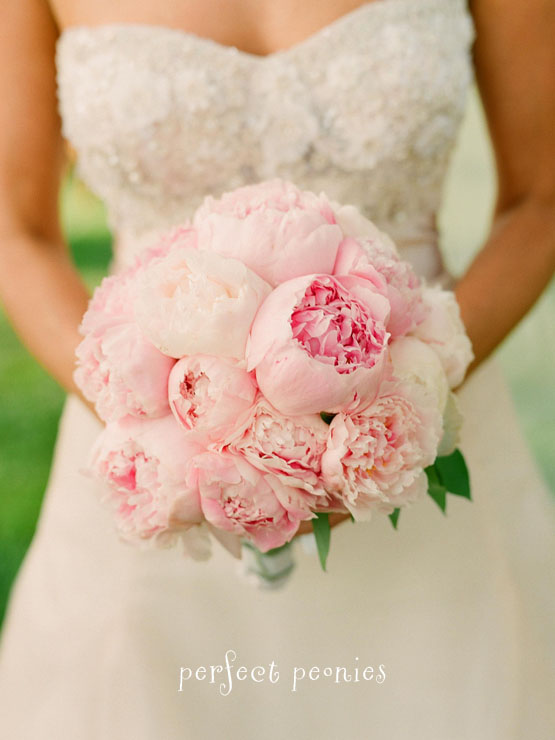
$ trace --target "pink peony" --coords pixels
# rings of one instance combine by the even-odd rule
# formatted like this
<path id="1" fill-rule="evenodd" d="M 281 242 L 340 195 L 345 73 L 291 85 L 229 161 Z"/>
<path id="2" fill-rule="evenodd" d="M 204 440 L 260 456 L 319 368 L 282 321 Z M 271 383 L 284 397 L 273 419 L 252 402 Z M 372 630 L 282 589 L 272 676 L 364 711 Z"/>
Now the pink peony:
<path id="1" fill-rule="evenodd" d="M 327 275 L 311 275 L 293 279 L 278 286 L 263 303 L 253 324 L 247 348 L 248 369 L 256 368 L 257 381 L 263 393 L 280 412 L 290 415 L 342 411 L 369 402 L 375 397 L 384 374 L 389 335 L 385 328 L 389 313 L 389 304 L 386 298 L 376 291 L 369 280 L 357 276 L 335 277 Z"/>
<path id="2" fill-rule="evenodd" d="M 134 293 L 136 289 L 137 276 L 146 269 L 151 262 L 166 255 L 170 250 L 178 247 L 186 247 L 195 248 L 197 244 L 197 234 L 190 224 L 186 223 L 174 228 L 157 240 L 155 244 L 143 250 L 135 259 L 134 263 L 122 272 L 104 278 L 94 292 L 80 327 L 83 334 L 94 331 L 113 321 L 119 321 L 122 316 L 132 317 L 134 313 Z"/>
<path id="3" fill-rule="evenodd" d="M 187 247 L 194 248 L 198 247 L 198 233 L 189 220 L 175 226 L 163 234 L 152 247 L 145 251 L 138 259 L 139 263 L 143 265 L 149 262 L 156 257 L 164 256 L 174 249 Z"/>
<path id="4" fill-rule="evenodd" d="M 178 361 L 171 372 L 169 382 L 169 399 L 171 409 L 175 417 L 184 429 L 199 432 L 214 440 L 220 439 L 231 432 L 240 416 L 252 406 L 257 392 L 257 387 L 254 377 L 233 360 L 207 355 L 191 355 Z"/>
<path id="5" fill-rule="evenodd" d="M 399 257 L 399 253 L 395 244 L 388 234 L 382 231 L 369 219 L 363 215 L 359 208 L 351 204 L 343 205 L 332 199 L 331 203 L 336 223 L 339 225 L 345 237 L 352 237 L 373 244 L 379 244 L 381 250 L 391 258 Z"/>
<path id="6" fill-rule="evenodd" d="M 277 476 L 259 471 L 241 456 L 229 453 L 207 452 L 196 457 L 193 462 L 203 512 L 207 521 L 216 527 L 245 537 L 263 552 L 283 545 L 292 539 L 302 521 L 313 517 L 302 492 L 283 484 Z"/>
<path id="7" fill-rule="evenodd" d="M 203 248 L 210 249 L 222 255 L 239 259 L 272 286 L 301 275 L 332 272 L 338 246 L 342 238 L 341 229 L 336 225 L 331 205 L 325 195 L 300 190 L 290 182 L 277 178 L 263 183 L 241 187 L 216 199 L 208 195 L 193 217 Z"/>
<path id="8" fill-rule="evenodd" d="M 417 385 L 421 390 L 422 394 L 427 394 L 429 406 L 437 408 L 442 417 L 442 437 L 437 450 L 437 455 L 447 455 L 452 453 L 457 446 L 462 420 L 456 395 L 449 390 L 449 384 L 440 360 L 436 352 L 427 344 L 412 336 L 404 336 L 392 342 L 389 347 L 395 378 Z"/>
<path id="9" fill-rule="evenodd" d="M 166 355 L 177 358 L 193 354 L 212 354 L 241 359 L 244 355 L 245 346 L 250 326 L 259 305 L 270 291 L 270 286 L 238 260 L 190 247 L 180 247 L 172 250 L 165 256 L 152 260 L 147 269 L 140 272 L 134 304 L 139 325 L 157 348 Z"/>
<path id="10" fill-rule="evenodd" d="M 286 417 L 272 407 L 264 397 L 260 397 L 235 435 L 225 441 L 228 449 L 243 455 L 250 463 L 262 471 L 274 473 L 284 484 L 302 489 L 315 495 L 311 502 L 316 506 L 318 496 L 325 496 L 321 478 L 321 458 L 326 446 L 328 434 L 328 426 L 318 414 L 301 416 Z"/>
<path id="11" fill-rule="evenodd" d="M 446 374 L 450 387 L 455 388 L 463 381 L 467 369 L 474 356 L 471 343 L 461 319 L 459 306 L 453 292 L 444 290 L 439 287 L 427 287 L 423 293 L 423 299 L 428 311 L 426 318 L 412 332 L 416 337 L 425 342 L 435 351 L 441 362 Z"/>
<path id="12" fill-rule="evenodd" d="M 381 231 L 380 236 L 369 239 L 347 237 L 340 246 L 333 272 L 336 276 L 350 274 L 369 278 L 376 282 L 376 273 L 380 276 L 383 286 L 382 290 L 389 300 L 391 311 L 387 324 L 387 328 L 393 338 L 404 335 L 423 321 L 427 314 L 427 310 L 423 303 L 421 282 L 409 263 L 400 259 Z"/>
<path id="13" fill-rule="evenodd" d="M 394 508 L 414 499 L 426 491 L 427 483 L 424 468 L 434 462 L 441 432 L 441 415 L 417 386 L 399 382 L 390 382 L 385 393 L 377 398 L 372 405 L 360 412 L 351 415 L 340 413 L 331 422 L 327 449 L 322 458 L 324 481 L 328 489 L 341 494 L 346 506 L 356 519 L 368 519 L 373 509 L 390 513 Z"/>
<path id="14" fill-rule="evenodd" d="M 439 358 L 430 346 L 413 336 L 405 336 L 392 341 L 389 346 L 390 356 L 394 370 L 394 374 L 397 379 L 419 386 L 429 397 L 429 403 L 443 413 L 447 401 L 449 389 L 447 379 Z"/>
<path id="15" fill-rule="evenodd" d="M 80 330 L 84 338 L 76 350 L 77 362 L 74 379 L 86 398 L 95 404 L 98 415 L 105 421 L 115 420 L 126 415 L 156 417 L 168 413 L 167 386 L 169 374 L 174 362 L 154 347 L 144 335 L 135 321 L 133 311 L 134 280 L 135 270 L 119 276 L 105 279 L 95 293 L 81 324 Z"/>
<path id="16" fill-rule="evenodd" d="M 123 321 L 131 320 L 133 316 L 132 293 L 132 273 L 128 271 L 118 275 L 114 275 L 103 278 L 99 286 L 95 289 L 86 311 L 82 318 L 79 330 L 82 335 L 98 331 L 109 325 Z"/>
<path id="17" fill-rule="evenodd" d="M 154 420 L 137 420 L 130 417 L 108 424 L 96 442 L 91 455 L 91 473 L 106 484 L 106 500 L 115 510 L 117 529 L 125 540 L 137 542 L 153 539 L 159 544 L 167 545 L 204 520 L 195 478 L 189 475 L 190 458 L 203 451 L 200 446 L 192 442 L 171 415 Z M 194 544 L 200 533 L 196 527 L 184 541 Z"/>
<path id="18" fill-rule="evenodd" d="M 105 421 L 116 420 L 129 414 L 138 417 L 157 417 L 168 413 L 167 385 L 170 371 L 175 361 L 161 353 L 146 339 L 136 324 L 129 322 L 107 328 L 97 334 L 87 334 L 76 350 L 78 366 L 74 374 L 75 382 L 88 400 L 94 403 L 99 417 Z"/>
<path id="19" fill-rule="evenodd" d="M 437 354 L 429 345 L 413 336 L 406 336 L 393 341 L 390 345 L 390 354 L 396 378 L 417 385 L 423 393 L 427 394 L 429 406 L 437 408 L 442 417 L 442 437 L 437 450 L 437 455 L 447 455 L 452 453 L 458 444 L 460 431 L 462 424 L 462 417 L 456 395 L 449 390 L 449 384 L 440 360 Z"/>

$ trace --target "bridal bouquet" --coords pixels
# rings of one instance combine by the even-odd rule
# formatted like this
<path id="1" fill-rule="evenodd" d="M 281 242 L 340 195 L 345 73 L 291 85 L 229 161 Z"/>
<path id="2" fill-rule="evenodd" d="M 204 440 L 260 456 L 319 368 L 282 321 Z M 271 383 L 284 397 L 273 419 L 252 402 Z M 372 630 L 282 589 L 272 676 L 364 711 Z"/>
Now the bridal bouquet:
<path id="1" fill-rule="evenodd" d="M 171 545 L 178 539 L 195 558 L 209 557 L 210 534 L 245 544 L 254 553 L 262 573 L 272 579 L 271 558 L 283 552 L 303 521 L 311 521 L 324 569 L 330 541 L 329 512 L 345 512 L 355 521 L 368 519 L 374 512 L 389 515 L 395 527 L 402 507 L 429 493 L 443 510 L 447 492 L 471 497 L 463 457 L 455 448 L 460 417 L 452 390 L 461 382 L 472 355 L 453 293 L 422 283 L 388 236 L 355 209 L 277 179 L 228 192 L 219 199 L 207 196 L 192 218 L 166 235 L 125 272 L 105 278 L 93 297 L 81 324 L 82 341 L 77 350 L 76 382 L 106 424 L 92 452 L 90 469 L 102 482 L 120 534 L 128 541 Z"/>

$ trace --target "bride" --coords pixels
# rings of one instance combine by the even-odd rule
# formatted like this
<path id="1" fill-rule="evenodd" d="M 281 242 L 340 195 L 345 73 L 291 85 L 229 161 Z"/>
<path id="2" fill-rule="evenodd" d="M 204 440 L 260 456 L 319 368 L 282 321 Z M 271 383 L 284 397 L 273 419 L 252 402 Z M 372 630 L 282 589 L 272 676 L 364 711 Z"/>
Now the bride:
<path id="1" fill-rule="evenodd" d="M 549 497 L 525 448 L 505 385 L 490 354 L 539 296 L 555 264 L 555 89 L 553 85 L 555 15 L 550 0 L 510 4 L 484 0 L 336 0 L 206 0 L 202 1 L 3 0 L 1 7 L 0 208 L 1 248 L 0 291 L 7 310 L 24 343 L 69 393 L 61 421 L 53 467 L 37 531 L 12 592 L 0 658 L 0 721 L 4 735 L 15 740 L 96 740 L 204 738 L 368 738 L 446 740 L 538 740 L 553 736 L 555 681 L 555 595 L 549 581 L 555 571 L 555 533 Z M 449 281 L 441 260 L 436 223 L 443 180 L 474 73 L 481 93 L 497 160 L 498 192 L 491 234 L 455 290 L 476 357 L 471 372 L 458 392 L 466 419 L 461 442 L 472 476 L 474 502 L 453 498 L 446 518 L 426 499 L 407 510 L 396 533 L 385 516 L 363 524 L 336 521 L 327 575 L 320 572 L 316 556 L 295 540 L 296 571 L 284 589 L 259 591 L 237 573 L 239 562 L 217 543 L 209 563 L 194 563 L 175 551 L 141 552 L 119 541 L 93 482 L 80 473 L 101 424 L 77 393 L 72 377 L 78 326 L 89 296 L 65 250 L 56 211 L 64 135 L 76 149 L 82 178 L 105 201 L 115 237 L 115 270 L 127 264 L 156 234 L 188 216 L 206 195 L 276 176 L 358 207 L 396 240 L 403 255 L 429 280 Z"/>

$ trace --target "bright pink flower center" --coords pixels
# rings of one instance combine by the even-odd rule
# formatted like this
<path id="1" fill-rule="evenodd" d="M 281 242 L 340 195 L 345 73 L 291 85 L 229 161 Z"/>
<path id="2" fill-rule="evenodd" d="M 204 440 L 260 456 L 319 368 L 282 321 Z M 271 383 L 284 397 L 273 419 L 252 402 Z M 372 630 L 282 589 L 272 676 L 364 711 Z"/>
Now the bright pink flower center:
<path id="1" fill-rule="evenodd" d="M 180 384 L 179 389 L 180 395 L 188 404 L 186 411 L 187 416 L 193 420 L 197 420 L 198 416 L 202 414 L 202 403 L 206 399 L 209 383 L 207 376 L 202 372 L 196 375 L 192 372 L 188 372 L 183 378 Z"/>
<path id="2" fill-rule="evenodd" d="M 350 451 L 345 459 L 345 463 L 352 467 L 361 478 L 377 478 L 413 467 L 417 462 L 421 453 L 417 440 L 417 431 L 419 420 L 411 403 L 405 399 L 398 397 L 394 399 L 382 398 L 381 409 L 375 409 L 375 415 L 356 417 L 359 435 L 351 441 Z"/>
<path id="3" fill-rule="evenodd" d="M 372 318 L 367 308 L 332 278 L 328 277 L 315 279 L 308 287 L 302 299 L 293 312 L 290 320 L 293 336 L 300 343 L 310 356 L 323 363 L 334 365 L 339 373 L 349 373 L 361 366 L 368 368 L 373 367 L 382 351 L 386 340 L 386 331 L 383 323 Z"/>
<path id="4" fill-rule="evenodd" d="M 158 486 L 158 461 L 154 458 L 149 458 L 141 451 L 136 452 L 128 450 L 122 451 L 112 457 L 108 464 L 109 479 L 120 500 L 120 514 L 132 514 L 140 505 L 145 513 L 145 518 L 148 518 L 146 511 L 146 504 L 152 502 L 154 492 Z"/>
<path id="5" fill-rule="evenodd" d="M 235 521 L 244 526 L 257 526 L 273 524 L 273 518 L 264 513 L 262 509 L 258 507 L 252 502 L 246 501 L 243 497 L 239 496 L 226 495 L 222 502 L 223 511 L 227 519 Z"/>
<path id="6" fill-rule="evenodd" d="M 130 456 L 119 453 L 121 454 L 117 456 L 111 462 L 110 479 L 113 485 L 119 489 L 134 493 L 137 489 L 137 464 L 139 464 L 145 459 L 142 453 Z"/>

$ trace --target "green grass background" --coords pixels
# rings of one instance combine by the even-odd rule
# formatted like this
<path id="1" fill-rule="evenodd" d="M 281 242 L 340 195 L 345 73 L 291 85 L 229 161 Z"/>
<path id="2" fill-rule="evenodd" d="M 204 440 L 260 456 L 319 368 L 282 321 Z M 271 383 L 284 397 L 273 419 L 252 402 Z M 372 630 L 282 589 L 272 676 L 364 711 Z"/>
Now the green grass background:
<path id="1" fill-rule="evenodd" d="M 63 392 L 33 360 L 18 341 L 1 311 L 0 313 L 0 622 L 3 616 L 9 589 L 33 534 L 50 465 L 57 424 L 63 401 Z M 555 441 L 555 400 L 553 392 L 553 369 L 555 365 L 555 334 L 552 329 L 555 312 L 555 289 L 552 283 L 532 311 L 502 346 L 498 352 L 512 389 L 519 414 L 530 445 L 550 486 L 555 492 L 555 469 L 552 453 Z M 452 160 L 445 186 L 444 203 L 440 216 L 441 244 L 448 266 L 459 275 L 487 235 L 495 188 L 492 158 L 481 108 L 476 92 L 472 90 L 466 115 Z M 110 255 L 111 238 L 106 226 L 102 207 L 71 175 L 65 183 L 61 195 L 61 215 L 76 263 L 90 286 L 97 284 L 105 272 Z"/>

